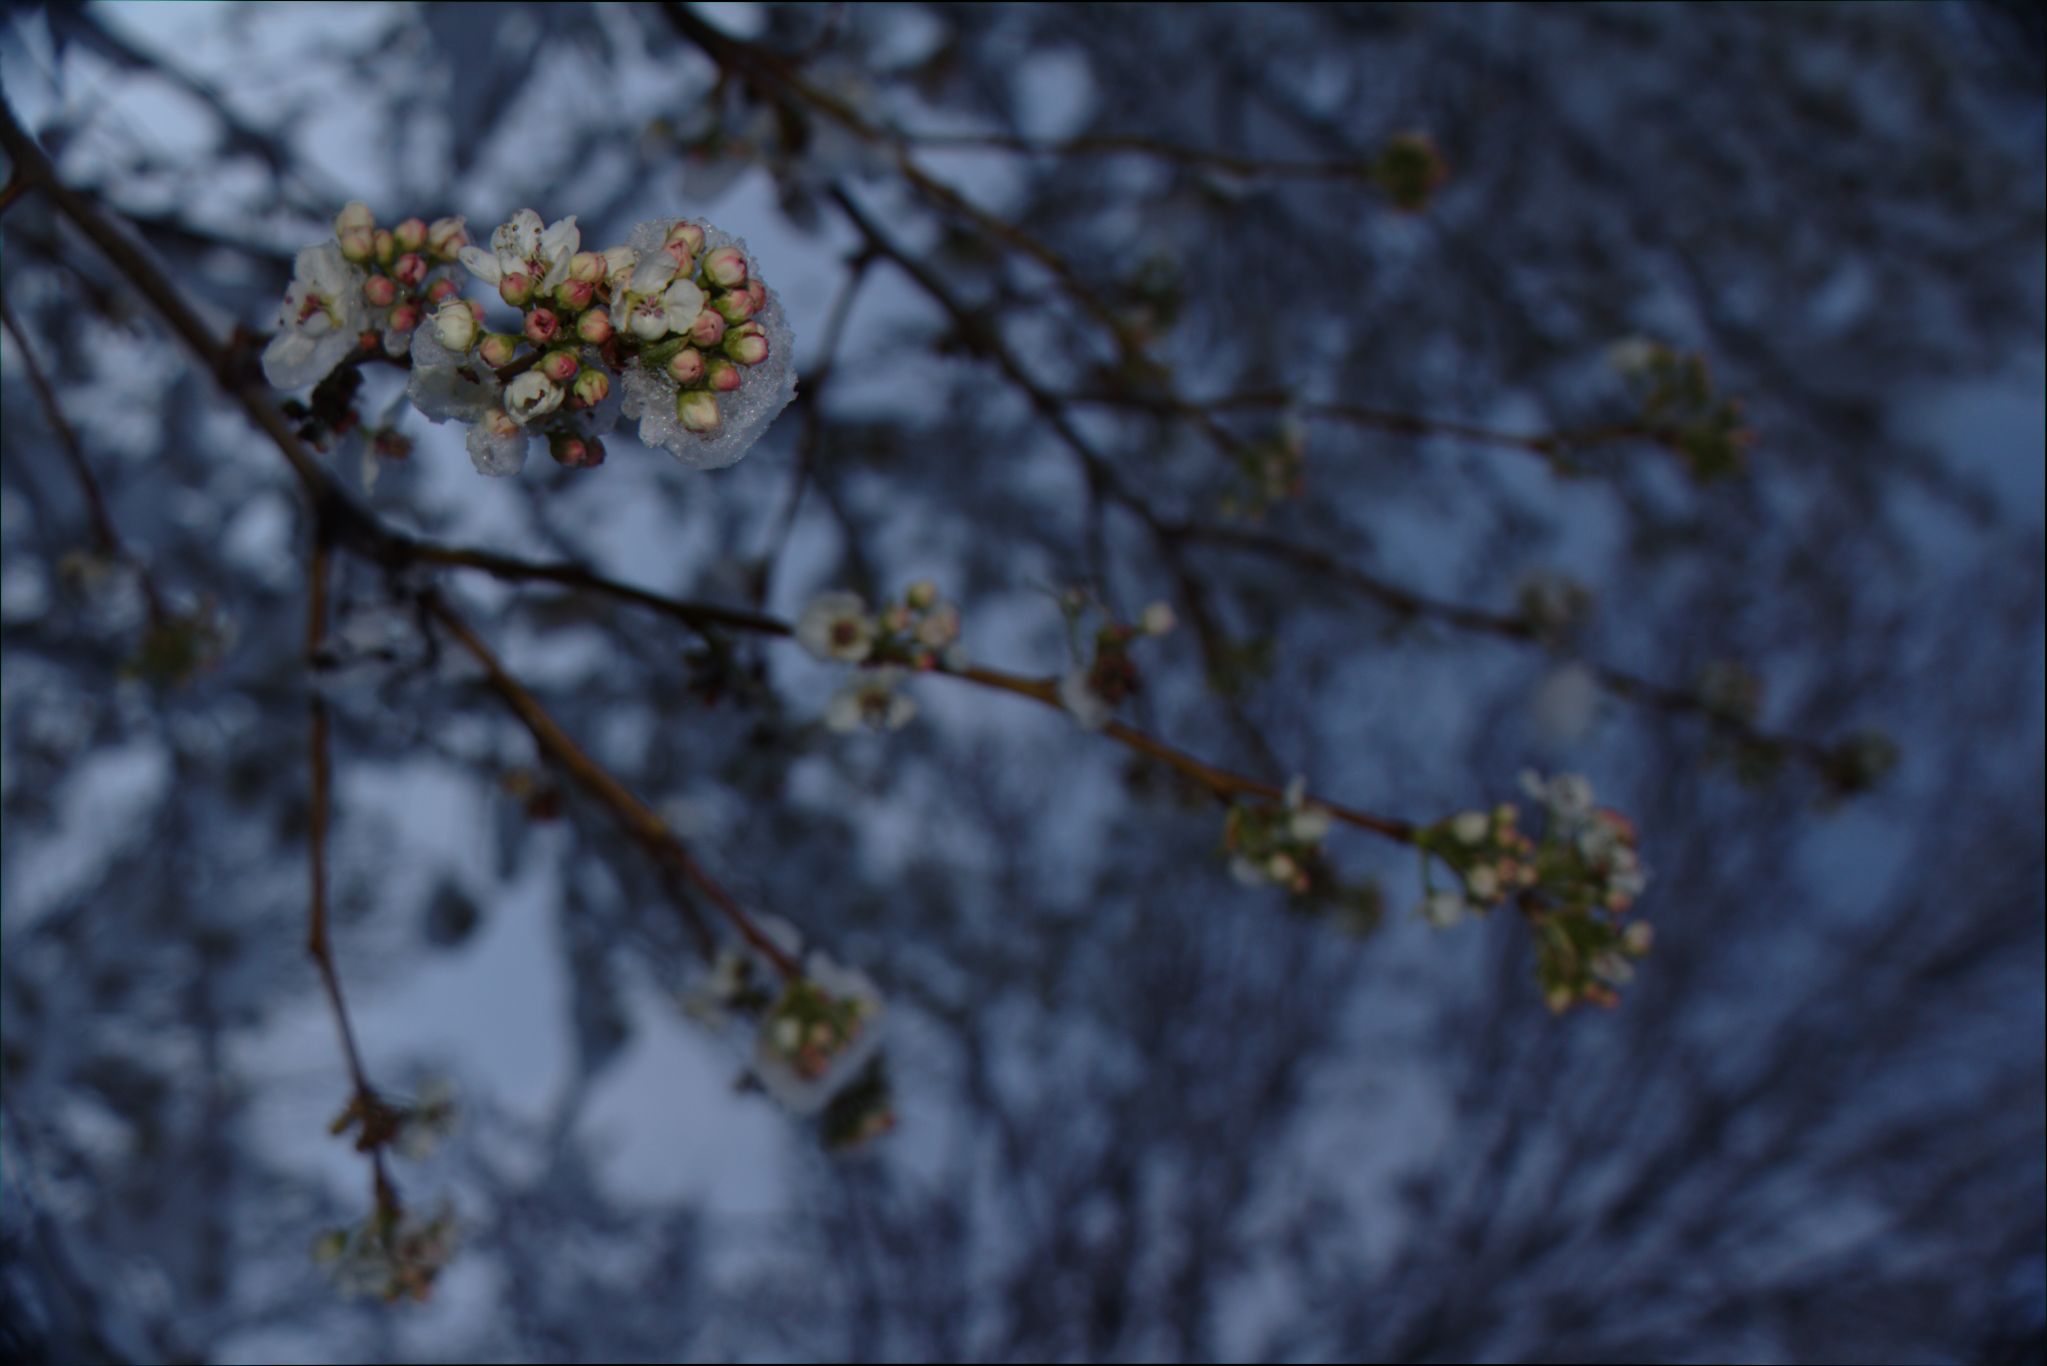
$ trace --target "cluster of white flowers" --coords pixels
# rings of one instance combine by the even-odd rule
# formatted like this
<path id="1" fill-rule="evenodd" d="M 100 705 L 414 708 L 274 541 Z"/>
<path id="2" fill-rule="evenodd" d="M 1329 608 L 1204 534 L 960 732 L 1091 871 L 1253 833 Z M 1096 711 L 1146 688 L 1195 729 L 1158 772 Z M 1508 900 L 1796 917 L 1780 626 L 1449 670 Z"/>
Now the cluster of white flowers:
<path id="1" fill-rule="evenodd" d="M 470 245 L 462 219 L 408 220 L 389 231 L 377 229 L 367 207 L 352 203 L 335 222 L 335 239 L 305 249 L 264 359 L 267 378 L 279 388 L 321 380 L 358 351 L 378 345 L 412 365 L 407 397 L 432 422 L 463 422 L 471 461 L 485 475 L 510 475 L 522 468 L 534 436 L 544 437 L 556 462 L 575 469 L 596 466 L 606 458 L 602 439 L 621 415 L 638 420 L 640 438 L 696 468 L 718 468 L 738 461 L 794 395 L 793 341 L 776 298 L 741 244 L 705 224 L 676 219 L 640 223 L 624 245 L 587 253 L 573 215 L 549 224 L 525 208 L 492 233 L 488 249 Z M 461 298 L 455 263 L 521 313 L 516 331 L 489 331 L 483 303 Z"/>
<path id="2" fill-rule="evenodd" d="M 1094 630 L 1092 655 L 1068 669 L 1059 680 L 1057 691 L 1061 706 L 1086 730 L 1099 730 L 1109 723 L 1117 706 L 1141 689 L 1141 675 L 1129 647 L 1140 637 L 1163 636 L 1175 628 L 1176 619 L 1170 605 L 1160 600 L 1145 607 L 1135 625 L 1118 622 L 1083 592 L 1074 591 L 1063 595 L 1060 606 L 1066 615 L 1076 657 L 1084 655 L 1079 643 L 1081 619 L 1091 610 L 1099 611 L 1105 620 Z"/>
<path id="3" fill-rule="evenodd" d="M 1333 823 L 1328 809 L 1307 801 L 1305 779 L 1297 776 L 1288 784 L 1282 805 L 1234 805 L 1225 821 L 1224 847 L 1229 851 L 1231 874 L 1244 886 L 1276 885 L 1296 895 L 1309 893 L 1325 863 L 1321 846 Z"/>
<path id="4" fill-rule="evenodd" d="M 1487 912 L 1511 899 L 1537 929 L 1538 976 L 1550 1007 L 1560 1011 L 1582 1001 L 1605 1005 L 1617 1003 L 1616 988 L 1632 978 L 1632 960 L 1648 953 L 1653 937 L 1647 924 L 1621 922 L 1647 888 L 1648 874 L 1638 855 L 1635 825 L 1620 812 L 1598 806 L 1592 784 L 1580 774 L 1562 774 L 1546 779 L 1530 770 L 1522 775 L 1522 787 L 1541 808 L 1545 824 L 1539 841 L 1518 829 L 1519 808 L 1511 803 L 1459 813 L 1417 833 L 1415 844 L 1450 867 L 1460 882 L 1455 889 L 1428 889 L 1418 912 L 1432 926 L 1447 929 L 1472 912 Z"/>
<path id="5" fill-rule="evenodd" d="M 961 626 L 959 608 L 939 596 L 936 586 L 927 580 L 911 584 L 902 600 L 871 614 L 861 596 L 841 589 L 822 592 L 810 602 L 794 626 L 795 639 L 816 659 L 862 666 L 825 708 L 825 724 L 834 731 L 849 732 L 864 727 L 893 731 L 905 726 L 915 715 L 915 703 L 899 689 L 912 672 L 965 667 L 965 654 L 958 642 Z"/>
<path id="6" fill-rule="evenodd" d="M 430 1218 L 422 1219 L 387 1205 L 375 1210 L 360 1226 L 331 1230 L 314 1242 L 313 1259 L 326 1266 L 339 1291 L 348 1296 L 373 1295 L 386 1301 L 428 1299 L 435 1281 L 457 1249 L 458 1227 L 451 1208 L 445 1206 Z"/>

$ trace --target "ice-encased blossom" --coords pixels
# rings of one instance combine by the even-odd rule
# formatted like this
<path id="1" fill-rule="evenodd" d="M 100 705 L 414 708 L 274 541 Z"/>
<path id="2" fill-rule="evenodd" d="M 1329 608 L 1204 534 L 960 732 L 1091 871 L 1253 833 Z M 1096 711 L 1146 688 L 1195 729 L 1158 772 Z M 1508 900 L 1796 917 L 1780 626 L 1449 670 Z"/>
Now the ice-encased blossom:
<path id="1" fill-rule="evenodd" d="M 763 1020 L 754 1055 L 753 1070 L 766 1092 L 795 1114 L 812 1114 L 822 1109 L 832 1096 L 860 1073 L 879 1048 L 885 1005 L 880 991 L 865 973 L 837 965 L 820 952 L 812 952 L 805 964 L 806 984 L 850 1017 L 849 1033 L 828 1041 L 811 1037 L 820 1027 L 815 1023 L 807 1025 L 784 1008 L 793 991 Z"/>
<path id="2" fill-rule="evenodd" d="M 1094 689 L 1090 680 L 1090 670 L 1077 665 L 1062 676 L 1058 689 L 1060 703 L 1084 729 L 1098 730 L 1105 726 L 1111 718 L 1112 708 Z"/>
<path id="3" fill-rule="evenodd" d="M 903 728 L 913 717 L 916 711 L 915 702 L 898 689 L 906 673 L 896 667 L 862 671 L 850 680 L 828 703 L 823 717 L 827 728 L 835 732 L 848 733 L 865 726 L 878 730 L 894 731 Z"/>
<path id="4" fill-rule="evenodd" d="M 525 461 L 531 437 L 529 431 L 501 408 L 492 408 L 470 428 L 465 445 L 478 473 L 493 476 L 508 476 L 518 473 Z"/>
<path id="5" fill-rule="evenodd" d="M 505 392 L 505 408 L 515 422 L 525 425 L 552 412 L 561 405 L 564 394 L 562 387 L 534 368 L 524 372 L 511 381 Z"/>
<path id="6" fill-rule="evenodd" d="M 366 317 L 362 291 L 365 273 L 349 264 L 337 242 L 329 241 L 302 248 L 295 261 L 294 280 L 278 313 L 279 330 L 264 351 L 262 361 L 266 380 L 276 388 L 292 389 L 321 380 L 355 348 Z"/>
<path id="7" fill-rule="evenodd" d="M 541 217 L 532 209 L 522 209 L 492 233 L 490 251 L 468 245 L 460 249 L 459 260 L 476 278 L 495 286 L 508 276 L 521 273 L 531 278 L 535 292 L 546 293 L 568 278 L 569 264 L 581 244 L 575 216 L 569 216 L 543 228 Z"/>
<path id="8" fill-rule="evenodd" d="M 442 302 L 431 319 L 435 335 L 443 346 L 453 351 L 466 353 L 474 344 L 479 332 L 477 318 L 467 301 L 459 298 L 451 298 Z"/>
<path id="9" fill-rule="evenodd" d="M 872 647 L 874 624 L 861 597 L 849 591 L 831 590 L 820 594 L 811 601 L 799 618 L 794 631 L 795 639 L 814 657 L 824 661 L 858 662 L 866 658 Z"/>
<path id="10" fill-rule="evenodd" d="M 694 469 L 718 469 L 739 461 L 795 395 L 794 340 L 773 289 L 764 289 L 765 303 L 754 315 L 769 343 L 770 357 L 748 371 L 742 388 L 719 397 L 720 419 L 714 429 L 691 431 L 677 416 L 678 386 L 664 373 L 633 365 L 623 374 L 623 416 L 638 421 L 638 437 L 644 444 L 666 450 Z M 669 234 L 679 220 L 650 220 L 636 225 L 621 256 L 637 261 L 662 253 Z M 705 250 L 731 245 L 744 252 L 744 242 L 707 227 Z M 618 268 L 607 250 L 607 269 L 616 289 Z"/>
<path id="11" fill-rule="evenodd" d="M 500 404 L 501 385 L 493 371 L 479 359 L 448 349 L 430 329 L 422 331 L 414 340 L 407 394 L 413 404 L 430 422 L 442 423 L 450 419 L 475 423 Z"/>

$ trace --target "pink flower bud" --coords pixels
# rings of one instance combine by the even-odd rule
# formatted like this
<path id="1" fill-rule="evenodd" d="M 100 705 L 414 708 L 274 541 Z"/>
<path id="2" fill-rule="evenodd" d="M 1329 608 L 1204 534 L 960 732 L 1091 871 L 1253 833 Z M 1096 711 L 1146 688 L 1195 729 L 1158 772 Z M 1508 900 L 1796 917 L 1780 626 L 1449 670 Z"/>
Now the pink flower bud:
<path id="1" fill-rule="evenodd" d="M 398 258 L 393 268 L 393 273 L 401 283 L 409 287 L 417 287 L 424 280 L 428 270 L 428 264 L 422 256 L 414 252 L 407 252 Z"/>
<path id="2" fill-rule="evenodd" d="M 555 312 L 545 307 L 533 308 L 524 316 L 524 335 L 537 345 L 545 345 L 553 340 L 560 328 L 560 320 Z"/>
<path id="3" fill-rule="evenodd" d="M 602 254 L 589 252 L 577 252 L 571 258 L 569 266 L 569 279 L 594 284 L 601 282 L 606 274 L 606 261 Z"/>
<path id="4" fill-rule="evenodd" d="M 377 229 L 373 236 L 374 255 L 379 263 L 388 265 L 394 260 L 397 253 L 395 238 L 389 230 Z"/>
<path id="5" fill-rule="evenodd" d="M 520 339 L 512 334 L 494 333 L 484 336 L 479 349 L 479 354 L 485 364 L 496 370 L 511 363 L 515 356 Z"/>
<path id="6" fill-rule="evenodd" d="M 452 259 L 457 256 L 461 248 L 469 243 L 465 219 L 458 217 L 444 217 L 433 222 L 428 229 L 426 243 L 428 250 L 435 256 L 442 259 Z"/>
<path id="7" fill-rule="evenodd" d="M 372 306 L 385 307 L 394 303 L 398 292 L 397 282 L 389 276 L 378 275 L 367 278 L 363 286 L 363 293 L 365 298 Z"/>
<path id="8" fill-rule="evenodd" d="M 731 392 L 741 387 L 742 381 L 741 372 L 729 362 L 719 356 L 709 361 L 706 370 L 707 379 L 712 389 L 721 392 Z"/>
<path id="9" fill-rule="evenodd" d="M 685 391 L 678 397 L 677 418 L 687 430 L 704 433 L 716 431 L 722 422 L 716 399 L 712 394 L 701 391 Z"/>
<path id="10" fill-rule="evenodd" d="M 353 263 L 362 264 L 369 262 L 374 254 L 374 239 L 372 230 L 364 228 L 351 230 L 339 233 L 338 238 L 344 258 Z"/>
<path id="11" fill-rule="evenodd" d="M 479 301 L 473 299 L 464 301 L 476 323 L 481 325 L 484 320 L 485 314 L 484 305 Z"/>
<path id="12" fill-rule="evenodd" d="M 711 306 L 725 321 L 732 324 L 743 323 L 751 317 L 753 311 L 750 296 L 743 288 L 719 294 L 713 300 Z"/>
<path id="13" fill-rule="evenodd" d="M 726 336 L 723 345 L 724 353 L 735 361 L 748 366 L 758 365 L 766 360 L 769 354 L 769 344 L 766 336 L 760 333 L 736 332 Z"/>
<path id="14" fill-rule="evenodd" d="M 538 364 L 537 368 L 550 379 L 565 383 L 574 377 L 580 368 L 577 356 L 570 350 L 555 350 L 547 353 Z"/>
<path id="15" fill-rule="evenodd" d="M 727 246 L 713 250 L 705 256 L 703 264 L 706 279 L 718 288 L 733 289 L 742 286 L 747 278 L 747 268 L 744 254 L 737 247 Z"/>
<path id="16" fill-rule="evenodd" d="M 677 383 L 685 386 L 696 383 L 705 374 L 705 364 L 703 354 L 693 348 L 685 347 L 670 358 L 667 368 L 669 374 Z"/>
<path id="17" fill-rule="evenodd" d="M 666 236 L 668 243 L 683 243 L 693 255 L 703 252 L 705 239 L 702 227 L 694 222 L 682 221 L 674 225 Z"/>
<path id="18" fill-rule="evenodd" d="M 390 316 L 388 325 L 393 332 L 406 333 L 415 329 L 421 320 L 422 311 L 418 303 L 409 301 L 394 308 Z"/>
<path id="19" fill-rule="evenodd" d="M 568 468 L 590 468 L 601 464 L 606 456 L 601 442 L 594 437 L 588 438 L 559 433 L 550 438 L 549 447 L 550 453 L 557 462 Z"/>
<path id="20" fill-rule="evenodd" d="M 436 281 L 427 289 L 427 298 L 430 303 L 438 304 L 459 293 L 459 286 L 455 281 L 446 278 Z"/>
<path id="21" fill-rule="evenodd" d="M 578 407 L 593 407 L 602 402 L 609 395 L 610 383 L 607 373 L 597 369 L 583 369 L 575 378 L 571 393 L 572 403 Z"/>
<path id="22" fill-rule="evenodd" d="M 699 347 L 714 347 L 722 340 L 726 327 L 725 320 L 714 311 L 706 308 L 697 316 L 690 329 L 690 337 Z"/>
<path id="23" fill-rule="evenodd" d="M 746 289 L 753 308 L 753 312 L 757 314 L 765 309 L 767 302 L 766 287 L 762 281 L 755 277 L 749 279 L 746 285 Z"/>
<path id="24" fill-rule="evenodd" d="M 678 278 L 688 279 L 694 272 L 695 262 L 691 248 L 683 241 L 671 241 L 664 246 L 663 251 L 671 257 L 675 264 Z"/>
<path id="25" fill-rule="evenodd" d="M 572 278 L 559 283 L 554 293 L 555 302 L 565 311 L 578 312 L 588 307 L 594 299 L 594 285 L 587 281 Z"/>
<path id="26" fill-rule="evenodd" d="M 402 221 L 392 229 L 395 244 L 399 251 L 408 253 L 417 252 L 425 245 L 428 231 L 427 224 L 419 217 L 411 217 Z"/>
<path id="27" fill-rule="evenodd" d="M 373 231 L 375 227 L 374 215 L 367 205 L 359 201 L 351 201 L 334 220 L 334 229 L 337 235 L 357 231 Z"/>
<path id="28" fill-rule="evenodd" d="M 606 309 L 598 308 L 584 314 L 576 322 L 576 334 L 580 340 L 593 345 L 602 345 L 613 336 L 613 323 Z"/>
<path id="29" fill-rule="evenodd" d="M 515 271 L 503 275 L 499 282 L 499 292 L 502 299 L 513 307 L 525 307 L 533 298 L 535 283 L 530 275 L 521 271 Z"/>

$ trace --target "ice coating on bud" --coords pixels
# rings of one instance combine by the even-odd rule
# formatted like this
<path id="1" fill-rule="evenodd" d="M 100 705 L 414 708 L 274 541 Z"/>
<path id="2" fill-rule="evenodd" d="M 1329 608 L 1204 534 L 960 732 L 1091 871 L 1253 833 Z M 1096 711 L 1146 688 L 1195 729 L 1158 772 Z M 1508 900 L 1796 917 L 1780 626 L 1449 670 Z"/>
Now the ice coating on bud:
<path id="1" fill-rule="evenodd" d="M 548 378 L 559 383 L 566 383 L 575 377 L 581 365 L 573 350 L 555 350 L 547 353 L 536 366 L 537 370 Z"/>
<path id="2" fill-rule="evenodd" d="M 563 402 L 564 392 L 560 385 L 537 370 L 530 370 L 514 378 L 505 390 L 505 407 L 513 419 L 522 424 L 527 424 L 554 411 Z"/>
<path id="3" fill-rule="evenodd" d="M 708 392 L 693 391 L 681 394 L 678 400 L 676 416 L 680 424 L 691 433 L 708 433 L 716 431 L 721 425 L 722 419 L 716 397 Z"/>
<path id="4" fill-rule="evenodd" d="M 690 385 L 702 378 L 705 371 L 703 354 L 693 348 L 685 347 L 670 358 L 667 367 L 668 374 L 680 385 Z"/>
<path id="5" fill-rule="evenodd" d="M 494 369 L 510 364 L 516 355 L 521 338 L 511 334 L 493 333 L 484 337 L 479 354 L 483 362 Z"/>
<path id="6" fill-rule="evenodd" d="M 579 339 L 592 345 L 601 345 L 610 340 L 614 333 L 613 323 L 609 312 L 602 308 L 594 309 L 578 318 L 575 330 Z"/>
<path id="7" fill-rule="evenodd" d="M 496 477 L 514 475 L 523 467 L 530 438 L 527 430 L 501 408 L 492 408 L 469 430 L 466 446 L 478 473 Z"/>
<path id="8" fill-rule="evenodd" d="M 445 300 L 433 315 L 434 334 L 439 342 L 450 351 L 466 353 L 475 343 L 478 330 L 475 316 L 467 301 L 458 298 Z"/>
<path id="9" fill-rule="evenodd" d="M 412 368 L 406 391 L 413 405 L 431 422 L 440 423 L 450 419 L 474 423 L 499 404 L 501 386 L 490 369 L 447 347 L 440 341 L 437 315 L 435 328 L 422 329 L 412 342 Z"/>
<path id="10" fill-rule="evenodd" d="M 706 280 L 722 289 L 733 289 L 744 285 L 748 274 L 746 256 L 738 246 L 726 245 L 711 250 L 703 259 L 703 268 Z"/>

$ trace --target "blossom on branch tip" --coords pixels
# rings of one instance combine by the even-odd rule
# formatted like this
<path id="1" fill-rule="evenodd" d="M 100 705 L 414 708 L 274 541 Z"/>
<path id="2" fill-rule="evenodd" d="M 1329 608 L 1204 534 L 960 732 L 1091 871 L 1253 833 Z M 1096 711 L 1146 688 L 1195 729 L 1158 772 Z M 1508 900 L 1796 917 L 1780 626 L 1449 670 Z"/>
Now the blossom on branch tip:
<path id="1" fill-rule="evenodd" d="M 459 261 L 478 279 L 493 286 L 514 273 L 529 276 L 533 290 L 547 293 L 568 276 L 569 265 L 581 242 L 574 215 L 543 228 L 541 217 L 531 209 L 520 209 L 508 222 L 493 231 L 490 251 L 470 246 L 459 249 Z"/>
<path id="2" fill-rule="evenodd" d="M 869 616 L 863 599 L 849 591 L 833 590 L 818 594 L 799 617 L 794 629 L 795 640 L 814 657 L 820 660 L 857 663 L 869 656 L 873 646 L 874 622 Z"/>
<path id="3" fill-rule="evenodd" d="M 856 1077 L 878 1050 L 885 1007 L 881 993 L 864 973 L 838 966 L 820 952 L 812 952 L 805 964 L 805 975 L 788 981 L 761 1021 L 754 1057 L 754 1072 L 766 1092 L 798 1115 L 815 1113 Z"/>
<path id="4" fill-rule="evenodd" d="M 903 670 L 891 667 L 865 670 L 855 674 L 828 703 L 824 713 L 825 726 L 834 732 L 849 733 L 864 726 L 877 730 L 894 731 L 902 728 L 915 716 L 915 702 L 898 689 L 905 675 Z"/>
<path id="5" fill-rule="evenodd" d="M 366 319 L 362 291 L 366 278 L 361 270 L 350 265 L 338 244 L 330 241 L 303 248 L 295 260 L 294 282 L 288 290 L 278 318 L 279 330 L 263 352 L 265 378 L 277 388 L 296 388 L 323 378 L 355 348 Z"/>

